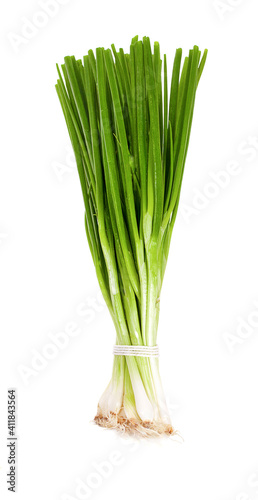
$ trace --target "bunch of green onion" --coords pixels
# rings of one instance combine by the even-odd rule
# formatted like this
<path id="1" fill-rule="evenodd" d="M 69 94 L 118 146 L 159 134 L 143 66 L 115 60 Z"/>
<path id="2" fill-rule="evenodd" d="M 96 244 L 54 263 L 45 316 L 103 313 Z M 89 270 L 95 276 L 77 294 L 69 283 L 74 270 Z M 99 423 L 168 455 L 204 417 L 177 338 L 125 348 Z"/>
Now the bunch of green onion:
<path id="1" fill-rule="evenodd" d="M 194 46 L 182 63 L 182 49 L 176 50 L 173 66 L 170 93 L 168 93 L 167 66 L 166 55 L 162 66 L 159 43 L 155 41 L 153 53 L 148 36 L 141 41 L 133 37 L 128 54 L 112 45 L 112 49 L 97 48 L 95 54 L 91 49 L 82 60 L 71 56 L 65 57 L 61 72 L 57 66 L 59 77 L 56 87 L 76 159 L 85 208 L 85 225 L 88 242 L 100 287 L 113 320 L 116 332 L 116 343 L 125 346 L 156 346 L 160 295 L 170 245 L 171 237 L 177 213 L 184 169 L 191 129 L 197 87 L 206 61 L 207 49 L 202 56 L 198 47 Z M 100 400 L 95 420 L 99 425 L 147 435 L 173 433 L 159 374 L 158 357 L 119 355 L 114 357 L 112 378 Z"/>

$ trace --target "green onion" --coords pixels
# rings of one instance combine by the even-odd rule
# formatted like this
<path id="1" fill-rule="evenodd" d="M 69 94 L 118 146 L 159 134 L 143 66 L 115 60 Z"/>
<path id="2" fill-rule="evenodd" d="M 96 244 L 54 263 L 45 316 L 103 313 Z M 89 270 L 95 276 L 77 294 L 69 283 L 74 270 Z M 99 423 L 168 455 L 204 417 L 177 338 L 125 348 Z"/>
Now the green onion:
<path id="1" fill-rule="evenodd" d="M 163 71 L 159 43 L 155 41 L 153 52 L 148 36 L 141 41 L 134 37 L 128 54 L 112 45 L 112 49 L 97 48 L 95 54 L 91 49 L 82 60 L 71 56 L 65 57 L 61 70 L 57 66 L 59 77 L 56 86 L 76 159 L 85 208 L 85 229 L 99 284 L 113 320 L 116 332 L 116 344 L 123 346 L 156 346 L 159 311 L 159 299 L 168 256 L 172 232 L 177 212 L 192 122 L 197 87 L 206 61 L 207 50 L 202 54 L 195 45 L 182 64 L 182 49 L 176 50 L 172 74 L 170 93 L 168 97 L 167 62 L 165 55 Z M 112 378 L 99 402 L 95 422 L 101 426 L 146 435 L 172 434 L 173 430 L 161 384 L 157 357 L 115 355 Z"/>

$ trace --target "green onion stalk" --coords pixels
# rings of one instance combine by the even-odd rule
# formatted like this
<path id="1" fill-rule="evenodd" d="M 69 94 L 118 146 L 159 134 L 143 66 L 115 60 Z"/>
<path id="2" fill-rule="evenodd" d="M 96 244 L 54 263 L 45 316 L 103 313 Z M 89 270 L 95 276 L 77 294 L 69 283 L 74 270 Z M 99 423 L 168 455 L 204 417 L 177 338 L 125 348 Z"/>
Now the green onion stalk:
<path id="1" fill-rule="evenodd" d="M 207 58 L 207 50 L 202 54 L 196 45 L 182 62 L 182 49 L 176 49 L 169 93 L 166 54 L 161 61 L 159 42 L 155 42 L 153 50 L 148 36 L 139 41 L 137 36 L 132 39 L 129 53 L 112 45 L 112 49 L 97 48 L 95 54 L 91 49 L 81 60 L 71 56 L 65 57 L 61 69 L 57 66 L 59 76 L 56 87 L 76 159 L 85 209 L 85 229 L 100 288 L 112 318 L 116 333 L 116 344 L 123 346 L 156 346 L 160 304 L 160 294 L 170 246 L 171 237 L 177 213 L 186 157 L 188 148 L 197 88 Z M 159 373 L 158 357 L 152 356 L 115 355 L 112 377 L 99 402 L 95 422 L 101 426 L 148 436 L 153 435 L 172 434 L 173 430 L 163 391 Z"/>

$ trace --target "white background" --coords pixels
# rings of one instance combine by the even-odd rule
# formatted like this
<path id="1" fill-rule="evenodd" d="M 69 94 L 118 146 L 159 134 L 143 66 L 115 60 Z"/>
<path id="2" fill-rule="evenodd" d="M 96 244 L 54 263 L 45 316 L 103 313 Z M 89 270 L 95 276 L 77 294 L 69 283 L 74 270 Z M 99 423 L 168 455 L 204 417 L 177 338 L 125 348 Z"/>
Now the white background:
<path id="1" fill-rule="evenodd" d="M 258 362 L 257 215 L 258 211 L 257 30 L 258 3 L 254 0 L 193 0 L 141 2 L 63 0 L 53 17 L 38 18 L 43 9 L 38 0 L 13 0 L 2 5 L 1 109 L 0 252 L 1 357 L 0 362 L 0 498 L 12 498 L 6 487 L 7 388 L 16 387 L 18 396 L 18 478 L 16 498 L 20 500 L 73 500 L 81 498 L 147 499 L 252 500 L 258 497 L 258 404 L 257 400 Z M 90 423 L 95 414 L 97 402 L 110 377 L 115 329 L 99 297 L 98 287 L 84 232 L 83 205 L 76 170 L 71 157 L 67 131 L 54 87 L 56 79 L 55 62 L 61 63 L 66 54 L 82 56 L 91 48 L 115 44 L 126 49 L 135 33 L 159 41 L 171 64 L 176 47 L 182 46 L 185 52 L 195 44 L 209 49 L 207 64 L 199 88 L 178 218 L 176 223 L 161 301 L 159 337 L 162 376 L 174 426 L 185 440 L 124 442 L 113 432 L 103 430 Z M 51 335 L 70 330 L 66 347 L 50 353 Z M 27 20 L 46 25 L 29 33 L 31 39 L 14 41 L 14 34 L 21 36 Z M 48 352 L 55 358 L 41 363 L 41 370 L 28 372 L 37 355 Z M 225 185 L 220 188 L 211 177 L 221 172 Z M 80 481 L 89 485 L 88 493 L 77 488 Z M 105 477 L 98 469 L 106 460 Z"/>

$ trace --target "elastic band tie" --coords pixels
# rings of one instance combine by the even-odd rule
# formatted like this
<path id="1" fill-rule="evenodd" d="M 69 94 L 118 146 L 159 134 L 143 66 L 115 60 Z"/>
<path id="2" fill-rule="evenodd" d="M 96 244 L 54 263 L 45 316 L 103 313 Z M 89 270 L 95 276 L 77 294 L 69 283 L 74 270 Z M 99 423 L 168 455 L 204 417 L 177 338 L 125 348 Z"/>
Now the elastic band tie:
<path id="1" fill-rule="evenodd" d="M 131 356 L 152 357 L 158 357 L 159 355 L 159 349 L 157 345 L 155 346 L 142 346 L 122 345 L 115 345 L 113 349 L 113 354 L 117 356 Z"/>

